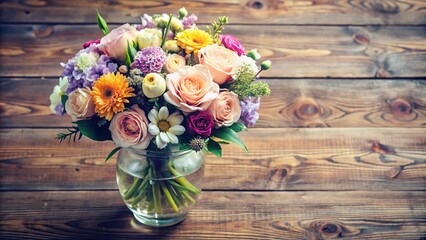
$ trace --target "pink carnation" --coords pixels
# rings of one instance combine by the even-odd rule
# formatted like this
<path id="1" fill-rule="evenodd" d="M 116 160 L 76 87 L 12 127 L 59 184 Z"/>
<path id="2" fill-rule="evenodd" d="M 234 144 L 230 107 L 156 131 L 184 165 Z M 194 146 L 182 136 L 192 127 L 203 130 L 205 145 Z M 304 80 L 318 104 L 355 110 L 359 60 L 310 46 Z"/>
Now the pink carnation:
<path id="1" fill-rule="evenodd" d="M 235 52 L 240 56 L 246 53 L 243 45 L 232 35 L 219 35 L 221 42 L 225 47 Z"/>

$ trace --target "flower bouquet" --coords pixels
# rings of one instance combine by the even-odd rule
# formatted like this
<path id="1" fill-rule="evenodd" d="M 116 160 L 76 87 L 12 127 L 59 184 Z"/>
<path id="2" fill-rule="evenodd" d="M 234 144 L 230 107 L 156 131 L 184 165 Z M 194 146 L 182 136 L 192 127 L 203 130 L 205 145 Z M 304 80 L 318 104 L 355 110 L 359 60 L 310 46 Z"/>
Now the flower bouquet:
<path id="1" fill-rule="evenodd" d="M 77 141 L 84 136 L 96 141 L 112 140 L 117 147 L 107 156 L 106 161 L 119 151 L 117 177 L 120 192 L 125 202 L 139 220 L 150 225 L 169 225 L 177 222 L 158 223 L 161 215 L 166 220 L 175 214 L 186 214 L 189 206 L 193 204 L 201 189 L 188 177 L 202 169 L 203 153 L 209 152 L 219 157 L 223 156 L 221 144 L 235 143 L 248 150 L 237 133 L 253 126 L 258 119 L 259 97 L 270 93 L 267 83 L 255 81 L 261 71 L 269 69 L 271 62 L 267 60 L 257 65 L 260 56 L 255 49 L 246 53 L 242 44 L 232 35 L 223 35 L 222 31 L 228 22 L 228 17 L 220 17 L 204 30 L 196 26 L 197 17 L 181 8 L 176 15 L 159 14 L 150 16 L 146 14 L 141 17 L 142 23 L 137 25 L 124 24 L 110 32 L 104 19 L 97 13 L 98 25 L 105 36 L 99 39 L 86 42 L 78 53 L 66 63 L 61 63 L 64 70 L 50 97 L 52 111 L 60 116 L 66 113 L 71 117 L 73 125 L 67 132 L 58 134 L 57 140 Z M 156 223 L 143 221 L 143 216 L 151 216 Z"/>

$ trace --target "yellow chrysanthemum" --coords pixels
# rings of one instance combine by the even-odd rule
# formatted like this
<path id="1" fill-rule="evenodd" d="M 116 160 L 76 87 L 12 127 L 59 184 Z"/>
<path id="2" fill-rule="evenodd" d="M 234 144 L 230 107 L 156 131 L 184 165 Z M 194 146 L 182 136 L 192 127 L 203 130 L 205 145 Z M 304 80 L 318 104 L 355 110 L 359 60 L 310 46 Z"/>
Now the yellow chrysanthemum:
<path id="1" fill-rule="evenodd" d="M 125 98 L 136 96 L 133 92 L 134 90 L 128 83 L 123 75 L 119 73 L 116 74 L 112 73 L 101 75 L 101 77 L 94 83 L 91 93 L 92 98 L 95 105 L 95 112 L 101 117 L 105 117 L 109 122 L 115 113 L 122 112 L 124 109 L 124 103 L 129 103 L 129 100 Z"/>
<path id="2" fill-rule="evenodd" d="M 181 32 L 179 32 L 176 36 L 177 44 L 183 49 L 184 49 L 187 54 L 193 53 L 196 55 L 198 54 L 198 50 L 206 46 L 213 44 L 213 40 L 211 36 L 211 35 L 204 31 L 199 29 L 188 29 Z"/>

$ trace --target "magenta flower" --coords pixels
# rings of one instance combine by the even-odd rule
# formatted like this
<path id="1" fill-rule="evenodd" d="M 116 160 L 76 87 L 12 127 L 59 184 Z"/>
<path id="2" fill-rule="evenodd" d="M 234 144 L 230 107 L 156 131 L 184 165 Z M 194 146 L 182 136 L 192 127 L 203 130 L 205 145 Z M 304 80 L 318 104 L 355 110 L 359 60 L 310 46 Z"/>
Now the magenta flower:
<path id="1" fill-rule="evenodd" d="M 235 52 L 240 56 L 246 53 L 243 45 L 232 35 L 219 35 L 221 42 L 225 47 Z"/>
<path id="2" fill-rule="evenodd" d="M 83 48 L 85 49 L 89 47 L 90 45 L 95 44 L 99 44 L 101 40 L 102 39 L 98 39 L 94 40 L 90 40 L 85 43 L 84 42 Z"/>
<path id="3" fill-rule="evenodd" d="M 210 136 L 214 123 L 213 118 L 208 111 L 198 111 L 194 113 L 189 115 L 187 121 L 187 129 L 189 134 L 193 136 L 199 136 L 203 138 L 206 138 Z"/>

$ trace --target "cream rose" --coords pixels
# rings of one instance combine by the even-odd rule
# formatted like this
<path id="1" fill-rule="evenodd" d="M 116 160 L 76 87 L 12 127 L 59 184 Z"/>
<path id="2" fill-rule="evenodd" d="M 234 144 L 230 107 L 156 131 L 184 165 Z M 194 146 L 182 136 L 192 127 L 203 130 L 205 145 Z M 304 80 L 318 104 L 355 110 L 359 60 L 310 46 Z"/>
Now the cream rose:
<path id="1" fill-rule="evenodd" d="M 116 145 L 126 148 L 130 147 L 136 149 L 146 149 L 150 142 L 153 137 L 148 131 L 148 121 L 143 110 L 136 105 L 134 105 L 127 111 L 121 112 L 115 115 L 111 121 L 109 128 L 111 132 L 112 139 Z"/>
<path id="2" fill-rule="evenodd" d="M 156 73 L 148 73 L 144 78 L 142 82 L 142 89 L 145 96 L 149 98 L 155 98 L 160 96 L 165 92 L 166 88 L 166 84 L 165 80 L 160 74 Z"/>
<path id="3" fill-rule="evenodd" d="M 215 129 L 224 126 L 230 126 L 234 123 L 238 121 L 241 115 L 241 110 L 240 103 L 238 97 L 235 93 L 227 91 L 221 91 L 218 96 L 211 104 L 208 109 L 212 115 L 215 123 Z"/>
<path id="4" fill-rule="evenodd" d="M 68 99 L 65 105 L 66 112 L 71 116 L 73 122 L 74 121 L 85 119 L 90 117 L 94 115 L 95 114 L 94 109 L 94 105 L 90 92 L 91 90 L 87 88 L 78 88 L 72 92 L 68 95 Z"/>
<path id="5" fill-rule="evenodd" d="M 162 42 L 162 35 L 160 30 L 156 29 L 145 28 L 145 29 L 140 30 L 137 37 L 137 41 L 139 49 L 142 49 L 147 47 L 154 46 L 160 47 Z"/>
<path id="6" fill-rule="evenodd" d="M 139 32 L 136 29 L 136 28 L 128 24 L 125 24 L 113 30 L 107 35 L 102 38 L 99 47 L 99 49 L 109 56 L 109 57 L 117 60 L 122 63 L 125 62 L 126 52 L 128 44 L 133 42 L 131 41 L 136 41 Z"/>
<path id="7" fill-rule="evenodd" d="M 188 113 L 196 111 L 203 111 L 207 109 L 211 103 L 219 94 L 219 86 L 213 82 L 212 77 L 207 67 L 202 65 L 197 65 L 193 66 L 185 66 L 180 68 L 175 72 L 167 75 L 167 80 L 166 82 L 168 91 L 164 94 L 165 100 L 171 104 L 176 106 L 185 113 Z"/>
<path id="8" fill-rule="evenodd" d="M 199 50 L 198 55 L 199 60 L 200 64 L 207 66 L 209 69 L 213 78 L 213 81 L 220 85 L 226 83 L 231 77 L 234 73 L 233 68 L 236 64 L 239 58 L 239 57 L 235 52 L 217 44 L 213 44 L 203 48 Z"/>
<path id="9" fill-rule="evenodd" d="M 183 56 L 176 54 L 171 54 L 166 57 L 166 62 L 164 66 L 166 71 L 169 73 L 171 73 L 175 72 L 180 68 L 186 65 L 185 59 Z"/>
<path id="10" fill-rule="evenodd" d="M 167 51 L 171 52 L 175 52 L 175 53 L 180 51 L 181 50 L 179 46 L 177 45 L 177 41 L 175 40 L 169 40 L 165 42 L 164 49 Z"/>

